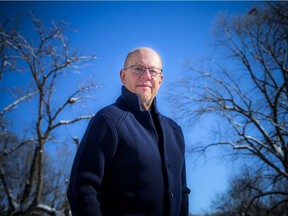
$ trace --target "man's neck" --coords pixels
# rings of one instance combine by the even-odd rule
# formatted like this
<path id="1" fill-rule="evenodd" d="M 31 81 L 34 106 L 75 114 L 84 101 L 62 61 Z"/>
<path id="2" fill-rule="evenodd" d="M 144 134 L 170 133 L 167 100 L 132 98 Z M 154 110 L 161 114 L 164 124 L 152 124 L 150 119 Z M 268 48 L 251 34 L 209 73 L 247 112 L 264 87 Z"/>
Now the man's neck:
<path id="1" fill-rule="evenodd" d="M 141 102 L 142 109 L 144 110 L 151 111 L 151 107 L 153 100 L 152 98 L 152 100 L 150 99 L 146 100 L 145 102 Z"/>

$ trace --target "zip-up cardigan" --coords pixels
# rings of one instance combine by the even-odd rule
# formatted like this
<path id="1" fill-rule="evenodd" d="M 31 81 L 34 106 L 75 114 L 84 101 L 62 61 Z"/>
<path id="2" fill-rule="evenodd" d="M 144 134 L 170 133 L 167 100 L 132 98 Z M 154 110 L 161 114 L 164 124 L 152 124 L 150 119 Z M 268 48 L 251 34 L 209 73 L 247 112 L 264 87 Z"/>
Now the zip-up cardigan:
<path id="1" fill-rule="evenodd" d="M 151 111 L 142 110 L 139 100 L 139 96 L 129 91 L 123 86 L 121 95 L 114 104 L 108 106 L 99 111 L 90 121 L 76 154 L 71 173 L 67 195 L 73 216 L 94 216 L 107 215 L 116 216 L 120 215 L 157 216 L 167 215 L 174 216 L 188 216 L 188 195 L 190 191 L 187 187 L 186 182 L 185 159 L 184 154 L 185 150 L 182 129 L 172 120 L 159 113 L 155 98 L 153 102 Z"/>

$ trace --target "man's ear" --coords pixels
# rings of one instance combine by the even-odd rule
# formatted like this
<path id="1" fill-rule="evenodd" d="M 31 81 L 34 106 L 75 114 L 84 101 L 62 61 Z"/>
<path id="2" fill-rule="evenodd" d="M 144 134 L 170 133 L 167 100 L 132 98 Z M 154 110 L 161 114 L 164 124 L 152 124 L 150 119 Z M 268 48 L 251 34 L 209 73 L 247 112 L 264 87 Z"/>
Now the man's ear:
<path id="1" fill-rule="evenodd" d="M 120 72 L 120 79 L 123 84 L 125 84 L 126 80 L 126 75 L 122 69 Z"/>
<path id="2" fill-rule="evenodd" d="M 162 74 L 159 80 L 159 84 L 161 85 L 164 77 L 163 76 Z"/>

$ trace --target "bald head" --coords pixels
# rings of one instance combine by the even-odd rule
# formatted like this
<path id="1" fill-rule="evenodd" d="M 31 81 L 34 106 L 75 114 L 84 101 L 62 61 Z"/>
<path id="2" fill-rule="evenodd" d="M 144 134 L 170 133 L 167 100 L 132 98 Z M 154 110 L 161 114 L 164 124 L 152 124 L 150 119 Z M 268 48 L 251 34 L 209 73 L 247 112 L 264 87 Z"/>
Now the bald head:
<path id="1" fill-rule="evenodd" d="M 154 56 L 153 57 L 158 59 L 159 63 L 158 67 L 161 68 L 162 68 L 162 60 L 159 54 L 154 50 L 150 48 L 146 47 L 140 47 L 142 48 L 137 48 L 131 51 L 130 51 L 126 57 L 124 64 L 124 68 L 128 67 L 131 59 L 132 58 L 135 56 L 148 55 Z"/>

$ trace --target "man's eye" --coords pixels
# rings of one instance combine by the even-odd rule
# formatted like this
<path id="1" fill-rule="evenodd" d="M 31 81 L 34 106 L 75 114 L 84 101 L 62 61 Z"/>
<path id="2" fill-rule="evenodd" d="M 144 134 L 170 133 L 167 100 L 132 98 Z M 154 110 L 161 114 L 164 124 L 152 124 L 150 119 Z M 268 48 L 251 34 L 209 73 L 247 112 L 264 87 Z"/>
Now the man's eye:
<path id="1" fill-rule="evenodd" d="M 150 70 L 150 74 L 157 74 L 158 73 L 156 69 L 150 69 L 149 72 Z"/>
<path id="2" fill-rule="evenodd" d="M 141 67 L 134 67 L 134 71 L 141 72 L 143 71 L 143 68 Z"/>

